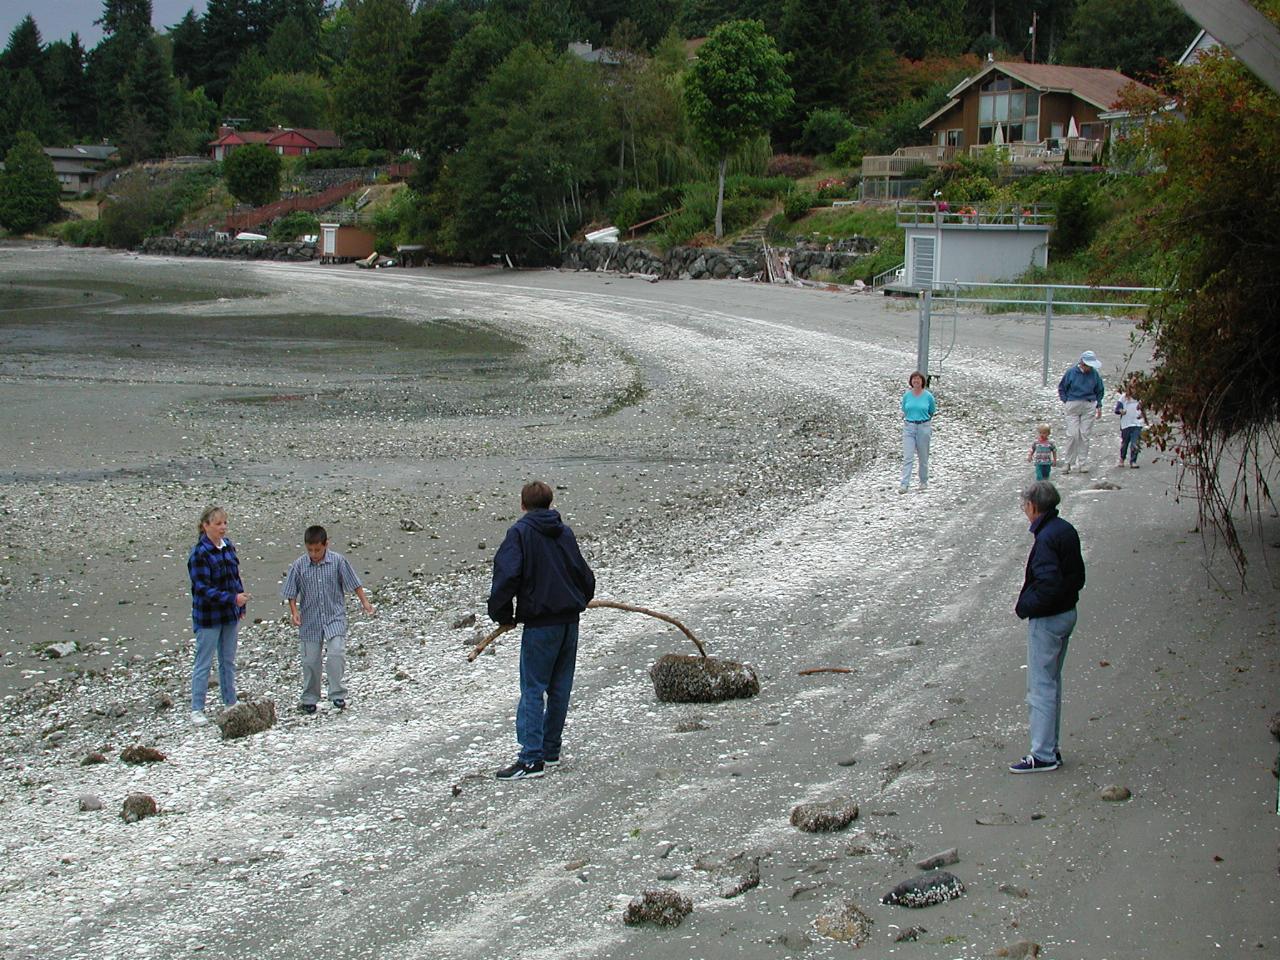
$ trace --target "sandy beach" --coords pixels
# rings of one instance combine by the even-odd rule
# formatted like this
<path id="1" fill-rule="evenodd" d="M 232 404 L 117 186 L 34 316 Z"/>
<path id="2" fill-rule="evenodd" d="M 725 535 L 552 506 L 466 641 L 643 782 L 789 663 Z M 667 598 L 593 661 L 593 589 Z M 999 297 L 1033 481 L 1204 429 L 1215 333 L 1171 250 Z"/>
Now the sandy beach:
<path id="1" fill-rule="evenodd" d="M 33 960 L 136 958 L 756 958 L 849 956 L 850 946 L 819 936 L 811 922 L 830 903 L 848 897 L 874 920 L 864 957 L 982 958 L 1024 938 L 1059 960 L 1270 956 L 1280 951 L 1280 833 L 1270 720 L 1280 709 L 1277 626 L 1280 520 L 1251 535 L 1248 590 L 1196 529 L 1195 510 L 1167 460 L 1144 450 L 1140 470 L 1115 470 L 1118 431 L 1109 412 L 1097 429 L 1093 472 L 1060 478 L 1064 515 L 1081 530 L 1089 576 L 1067 662 L 1062 771 L 1014 778 L 1005 766 L 1026 751 L 1024 628 L 1011 612 L 1030 542 L 1016 493 L 1032 476 L 1024 454 L 1039 420 L 1060 428 L 1055 379 L 1086 348 L 1098 352 L 1110 385 L 1124 371 L 1134 325 L 1119 318 L 1058 318 L 1048 388 L 1040 386 L 1041 319 L 960 315 L 934 387 L 940 406 L 929 490 L 898 496 L 899 397 L 915 358 L 915 304 L 844 292 L 707 281 L 654 283 L 586 273 L 437 269 L 377 271 L 0 247 L 0 903 L 0 956 Z M 563 765 L 542 780 L 502 785 L 491 774 L 513 757 L 518 641 L 509 636 L 472 666 L 464 654 L 483 629 L 491 554 L 517 513 L 521 481 L 548 479 L 607 596 L 669 611 L 696 629 L 713 654 L 754 664 L 763 689 L 754 699 L 698 707 L 657 703 L 646 671 L 662 652 L 692 652 L 680 634 L 652 620 L 607 610 L 586 613 Z M 281 719 L 269 732 L 231 743 L 186 721 L 192 639 L 185 560 L 202 506 L 225 503 L 252 601 L 240 644 L 241 691 L 274 699 Z M 275 594 L 307 523 L 323 522 L 370 587 L 378 618 L 351 617 L 351 710 L 298 716 L 295 639 Z M 964 896 L 917 911 L 878 902 L 921 858 L 955 846 Z M 649 887 L 673 887 L 693 899 L 693 913 L 672 930 L 624 926 L 627 900 Z M 801 834 L 788 821 L 795 804 L 842 797 L 859 804 L 860 817 L 839 833 Z M 128 825 L 117 815 L 126 793 L 154 795 L 162 815 Z M 158 747 L 165 762 L 130 767 L 118 755 L 133 743 Z M 723 887 L 758 861 L 760 885 L 727 899 Z M 950 321 L 935 324 L 939 357 L 952 337 Z M 76 652 L 51 660 L 44 648 L 70 640 Z M 1099 798 L 1111 785 L 1132 791 L 1127 803 Z M 102 799 L 104 810 L 79 812 L 83 794 Z M 854 671 L 799 675 L 821 665 Z"/>

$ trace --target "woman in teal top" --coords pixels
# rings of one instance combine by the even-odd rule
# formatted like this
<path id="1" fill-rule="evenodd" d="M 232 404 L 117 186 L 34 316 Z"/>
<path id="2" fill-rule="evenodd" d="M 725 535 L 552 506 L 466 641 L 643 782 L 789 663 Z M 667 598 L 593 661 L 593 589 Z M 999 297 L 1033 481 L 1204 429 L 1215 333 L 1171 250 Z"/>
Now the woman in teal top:
<path id="1" fill-rule="evenodd" d="M 936 412 L 937 406 L 933 395 L 926 387 L 926 377 L 917 370 L 909 376 L 909 390 L 903 393 L 900 405 L 904 417 L 903 432 L 903 462 L 899 493 L 907 493 L 915 461 L 918 455 L 920 490 L 927 490 L 929 449 L 932 429 L 931 422 Z"/>

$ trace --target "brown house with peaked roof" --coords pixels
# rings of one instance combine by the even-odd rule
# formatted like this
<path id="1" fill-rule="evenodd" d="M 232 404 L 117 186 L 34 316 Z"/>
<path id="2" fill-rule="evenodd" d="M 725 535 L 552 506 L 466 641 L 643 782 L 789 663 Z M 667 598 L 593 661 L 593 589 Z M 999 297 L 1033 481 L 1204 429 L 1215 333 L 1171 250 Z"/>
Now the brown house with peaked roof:
<path id="1" fill-rule="evenodd" d="M 280 128 L 264 131 L 241 131 L 225 125 L 219 129 L 219 136 L 208 144 L 214 160 L 221 161 L 237 147 L 253 143 L 264 144 L 277 153 L 284 156 L 305 155 L 321 150 L 340 149 L 343 145 L 341 138 L 332 130 L 301 128 Z"/>
<path id="2" fill-rule="evenodd" d="M 948 102 L 918 125 L 932 134 L 930 146 L 900 148 L 892 157 L 864 157 L 863 177 L 899 177 L 906 168 L 923 163 L 932 166 L 945 162 L 958 152 L 982 150 L 991 145 L 1006 146 L 1011 165 L 1050 165 L 1068 162 L 1098 163 L 1108 131 L 1108 121 L 1102 117 L 1119 99 L 1122 91 L 1131 86 L 1146 88 L 1115 70 L 1017 62 L 990 62 L 977 74 L 960 83 L 948 93 Z"/>

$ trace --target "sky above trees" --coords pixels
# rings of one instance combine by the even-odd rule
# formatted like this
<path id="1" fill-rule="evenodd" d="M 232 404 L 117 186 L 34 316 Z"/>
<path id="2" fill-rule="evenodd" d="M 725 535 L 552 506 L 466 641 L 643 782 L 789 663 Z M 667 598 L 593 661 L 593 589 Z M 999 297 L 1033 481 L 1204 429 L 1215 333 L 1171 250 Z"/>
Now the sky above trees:
<path id="1" fill-rule="evenodd" d="M 102 28 L 93 24 L 102 14 L 101 0 L 64 0 L 36 3 L 31 0 L 0 0 L 0 38 L 7 38 L 20 21 L 29 13 L 34 17 L 45 44 L 57 40 L 68 40 L 72 32 L 78 33 L 85 48 L 95 46 L 102 38 Z M 153 0 L 153 26 L 161 33 L 179 22 L 189 9 L 194 9 L 197 16 L 203 15 L 206 0 Z"/>

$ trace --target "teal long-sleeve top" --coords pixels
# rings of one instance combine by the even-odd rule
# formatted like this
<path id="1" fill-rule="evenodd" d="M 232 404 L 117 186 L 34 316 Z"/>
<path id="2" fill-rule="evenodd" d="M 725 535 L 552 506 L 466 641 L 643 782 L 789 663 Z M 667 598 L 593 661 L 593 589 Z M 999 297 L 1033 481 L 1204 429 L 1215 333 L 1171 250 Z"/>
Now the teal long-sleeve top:
<path id="1" fill-rule="evenodd" d="M 936 402 L 930 390 L 923 390 L 918 397 L 909 389 L 904 392 L 901 402 L 901 407 L 905 420 L 909 421 L 920 422 L 932 419 L 937 409 Z"/>

